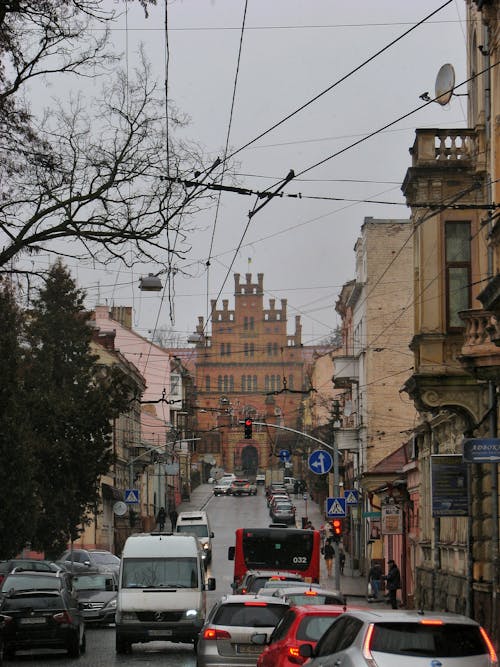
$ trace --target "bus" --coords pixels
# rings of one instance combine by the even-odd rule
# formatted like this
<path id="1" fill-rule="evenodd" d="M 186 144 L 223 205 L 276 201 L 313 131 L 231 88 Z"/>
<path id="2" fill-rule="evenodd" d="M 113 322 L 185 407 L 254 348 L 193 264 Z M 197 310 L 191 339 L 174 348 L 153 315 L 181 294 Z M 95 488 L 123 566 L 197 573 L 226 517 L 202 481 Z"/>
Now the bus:
<path id="1" fill-rule="evenodd" d="M 269 527 L 265 528 L 237 528 L 235 545 L 228 548 L 228 560 L 234 560 L 234 576 L 233 587 L 239 586 L 247 570 L 277 570 L 300 574 L 306 582 L 319 583 L 320 573 L 320 551 L 321 543 L 319 531 L 284 527 Z"/>

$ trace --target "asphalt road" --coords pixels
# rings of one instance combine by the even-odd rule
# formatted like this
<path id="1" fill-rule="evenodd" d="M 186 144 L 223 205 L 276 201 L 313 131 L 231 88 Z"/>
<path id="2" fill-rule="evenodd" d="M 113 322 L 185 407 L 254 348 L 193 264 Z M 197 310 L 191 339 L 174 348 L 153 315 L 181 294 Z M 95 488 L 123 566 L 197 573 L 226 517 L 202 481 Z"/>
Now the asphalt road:
<path id="1" fill-rule="evenodd" d="M 195 667 L 196 661 L 192 645 L 165 642 L 155 642 L 133 645 L 131 655 L 115 655 L 115 630 L 113 626 L 102 628 L 87 628 L 87 652 L 78 659 L 71 659 L 63 652 L 34 651 L 16 654 L 15 661 L 4 661 L 4 665 L 32 665 L 39 667 L 65 665 L 79 665 L 79 667 L 105 667 L 116 665 L 124 666 L 142 664 L 150 666 L 174 667 Z M 217 584 L 216 591 L 207 593 L 207 609 L 225 593 L 231 593 L 231 583 L 233 579 L 233 563 L 227 559 L 228 547 L 234 544 L 234 530 L 241 526 L 266 526 L 270 522 L 263 490 L 260 486 L 257 496 L 227 497 L 223 496 L 211 497 L 205 507 L 208 513 L 214 534 L 212 563 L 208 570 L 208 576 L 215 576 Z"/>

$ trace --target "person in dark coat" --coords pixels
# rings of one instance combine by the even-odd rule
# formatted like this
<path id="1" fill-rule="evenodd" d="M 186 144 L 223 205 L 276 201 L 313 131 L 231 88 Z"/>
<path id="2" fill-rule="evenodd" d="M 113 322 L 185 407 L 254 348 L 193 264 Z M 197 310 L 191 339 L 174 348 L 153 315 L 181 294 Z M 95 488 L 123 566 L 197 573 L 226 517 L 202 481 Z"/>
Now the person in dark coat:
<path id="1" fill-rule="evenodd" d="M 380 564 L 376 562 L 373 562 L 369 571 L 368 580 L 371 586 L 373 598 L 377 599 L 379 596 L 381 586 L 382 574 L 382 570 Z"/>
<path id="2" fill-rule="evenodd" d="M 175 532 L 176 524 L 177 524 L 178 514 L 175 508 L 174 508 L 170 511 L 169 516 L 171 523 L 171 528 L 172 532 Z"/>
<path id="3" fill-rule="evenodd" d="M 156 521 L 158 525 L 159 530 L 161 533 L 164 529 L 166 520 L 166 512 L 164 508 L 165 507 L 161 507 L 157 514 Z"/>
<path id="4" fill-rule="evenodd" d="M 327 570 L 327 576 L 330 577 L 332 576 L 332 570 L 334 554 L 334 548 L 330 540 L 326 540 L 323 551 L 324 555 L 325 562 Z"/>
<path id="5" fill-rule="evenodd" d="M 399 569 L 394 560 L 390 559 L 388 562 L 389 567 L 388 574 L 383 577 L 386 581 L 388 591 L 389 603 L 393 609 L 398 609 L 397 596 L 397 591 L 401 586 L 401 578 Z"/>

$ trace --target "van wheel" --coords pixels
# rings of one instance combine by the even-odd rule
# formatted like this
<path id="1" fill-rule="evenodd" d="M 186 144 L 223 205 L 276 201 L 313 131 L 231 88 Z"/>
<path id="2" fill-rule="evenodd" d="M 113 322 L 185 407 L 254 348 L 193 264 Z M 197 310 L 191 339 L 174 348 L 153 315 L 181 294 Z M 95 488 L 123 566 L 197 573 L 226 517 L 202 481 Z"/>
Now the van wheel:
<path id="1" fill-rule="evenodd" d="M 127 654 L 131 653 L 131 642 L 127 640 L 122 637 L 117 635 L 116 638 L 116 653 L 119 654 Z"/>

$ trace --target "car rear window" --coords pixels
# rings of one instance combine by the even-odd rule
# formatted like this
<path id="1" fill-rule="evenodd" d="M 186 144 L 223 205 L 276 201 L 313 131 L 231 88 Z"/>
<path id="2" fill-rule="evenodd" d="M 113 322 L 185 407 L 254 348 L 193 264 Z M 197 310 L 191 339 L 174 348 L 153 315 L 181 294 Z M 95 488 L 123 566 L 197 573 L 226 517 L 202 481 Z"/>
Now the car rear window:
<path id="1" fill-rule="evenodd" d="M 460 624 L 426 625 L 419 623 L 395 623 L 387 622 L 375 624 L 370 647 L 373 652 L 380 652 L 414 656 L 425 656 L 431 658 L 451 658 L 481 655 L 488 652 L 478 626 Z"/>
<path id="2" fill-rule="evenodd" d="M 316 615 L 315 616 L 305 617 L 301 621 L 297 630 L 296 637 L 298 640 L 312 642 L 317 642 L 319 639 L 335 620 L 336 616 L 331 615 L 323 617 Z"/>
<path id="3" fill-rule="evenodd" d="M 331 595 L 310 593 L 304 593 L 291 593 L 286 595 L 287 600 L 295 605 L 336 605 L 334 604 L 343 605 L 344 603 L 342 596 Z"/>
<path id="4" fill-rule="evenodd" d="M 40 575 L 29 576 L 29 574 L 23 575 L 18 575 L 14 574 L 6 577 L 3 582 L 2 587 L 2 592 L 29 590 L 51 590 L 49 589 L 58 590 L 61 585 L 61 581 L 59 578 Z"/>
<path id="5" fill-rule="evenodd" d="M 35 593 L 31 595 L 23 593 L 12 597 L 5 598 L 2 604 L 1 612 L 6 613 L 16 611 L 20 611 L 28 609 L 40 610 L 51 609 L 64 609 L 65 606 L 61 596 L 57 594 L 44 595 Z"/>
<path id="6" fill-rule="evenodd" d="M 286 611 L 288 607 L 282 604 L 252 603 L 236 603 L 221 605 L 217 611 L 212 621 L 216 625 L 248 627 L 274 627 L 278 622 Z"/>
<path id="7" fill-rule="evenodd" d="M 257 592 L 263 588 L 267 584 L 265 583 L 273 581 L 277 585 L 283 586 L 289 579 L 285 576 L 280 576 L 279 580 L 264 575 L 264 576 L 255 577 L 250 583 L 247 592 Z"/>

